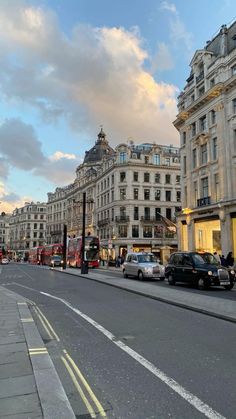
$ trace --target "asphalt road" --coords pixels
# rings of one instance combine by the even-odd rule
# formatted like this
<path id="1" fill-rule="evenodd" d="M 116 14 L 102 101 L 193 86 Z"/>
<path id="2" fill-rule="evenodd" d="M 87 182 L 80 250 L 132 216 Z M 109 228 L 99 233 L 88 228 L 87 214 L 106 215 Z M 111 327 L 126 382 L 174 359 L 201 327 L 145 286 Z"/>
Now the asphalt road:
<path id="1" fill-rule="evenodd" d="M 95 417 L 148 419 L 155 418 L 176 418 L 183 419 L 208 417 L 212 419 L 219 418 L 236 418 L 236 399 L 235 395 L 236 381 L 235 366 L 236 362 L 236 341 L 235 324 L 179 308 L 93 281 L 38 267 L 11 264 L 2 268 L 0 283 L 34 302 L 38 307 L 31 306 L 32 313 L 57 370 L 77 418 L 82 419 L 93 417 L 86 402 L 65 365 L 65 361 L 72 359 L 89 386 L 86 391 L 87 400 L 93 400 L 94 395 L 99 402 L 94 404 Z M 198 292 L 193 289 L 187 289 L 186 292 Z M 168 286 L 158 282 L 156 286 Z M 221 292 L 225 296 L 232 293 Z M 80 376 L 81 387 L 83 381 Z M 109 272 L 103 273 L 110 276 Z"/>

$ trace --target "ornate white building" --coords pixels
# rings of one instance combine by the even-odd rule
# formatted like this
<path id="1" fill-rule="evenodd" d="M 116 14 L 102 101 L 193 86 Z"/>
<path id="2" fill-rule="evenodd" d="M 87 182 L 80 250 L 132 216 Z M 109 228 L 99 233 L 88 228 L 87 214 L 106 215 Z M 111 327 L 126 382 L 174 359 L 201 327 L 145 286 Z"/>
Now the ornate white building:
<path id="1" fill-rule="evenodd" d="M 217 251 L 226 255 L 229 251 L 233 251 L 236 257 L 236 23 L 234 22 L 230 27 L 222 26 L 220 31 L 212 40 L 207 42 L 205 48 L 196 51 L 190 64 L 191 72 L 186 85 L 178 100 L 178 108 L 179 112 L 174 123 L 180 134 L 181 145 L 182 204 L 184 208 L 178 222 L 179 236 L 179 248 L 183 250 L 196 250 Z"/>
<path id="2" fill-rule="evenodd" d="M 180 163 L 179 148 L 171 146 L 164 146 L 146 143 L 141 145 L 123 144 L 118 145 L 115 150 L 110 147 L 102 128 L 95 144 L 85 155 L 83 163 L 77 167 L 75 182 L 67 188 L 57 188 L 55 194 L 48 194 L 49 198 L 48 204 L 52 232 L 56 221 L 54 217 L 56 205 L 60 208 L 66 208 L 66 216 L 63 215 L 70 236 L 82 234 L 82 205 L 83 193 L 86 192 L 86 234 L 89 232 L 98 236 L 102 247 L 102 257 L 115 259 L 118 254 L 124 254 L 128 251 L 151 250 L 155 252 L 163 258 L 173 249 L 177 249 L 177 240 L 175 228 L 175 215 L 180 209 L 181 202 L 180 181 Z M 55 199 L 57 191 L 61 193 L 56 204 Z M 50 211 L 54 211 L 53 215 Z"/>
<path id="3" fill-rule="evenodd" d="M 10 249 L 17 251 L 21 250 L 23 251 L 31 249 L 33 247 L 44 245 L 46 242 L 46 204 L 38 202 L 32 202 L 30 203 L 26 203 L 23 207 L 15 209 L 12 214 L 9 221 L 9 239 Z"/>

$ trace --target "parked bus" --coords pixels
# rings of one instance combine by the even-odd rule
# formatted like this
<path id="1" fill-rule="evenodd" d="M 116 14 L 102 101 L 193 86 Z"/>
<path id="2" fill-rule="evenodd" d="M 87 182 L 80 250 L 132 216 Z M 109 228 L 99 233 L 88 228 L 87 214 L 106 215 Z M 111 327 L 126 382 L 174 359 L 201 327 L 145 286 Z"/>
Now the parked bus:
<path id="1" fill-rule="evenodd" d="M 99 252 L 100 250 L 99 245 L 99 241 L 98 237 L 89 235 L 90 236 L 85 236 L 85 243 L 84 260 L 88 261 L 88 266 L 94 268 L 99 267 Z M 67 253 L 67 264 L 70 268 L 72 266 L 81 268 L 82 252 L 82 236 L 70 239 L 69 238 Z"/>
<path id="2" fill-rule="evenodd" d="M 42 255 L 42 264 L 46 265 L 50 265 L 51 263 L 51 257 L 55 255 L 59 255 L 59 256 L 63 257 L 63 244 L 59 244 L 57 243 L 55 244 L 45 245 L 42 252 L 41 257 Z"/>
<path id="3" fill-rule="evenodd" d="M 34 264 L 38 264 L 39 266 L 42 262 L 42 255 L 44 251 L 44 247 L 42 246 L 37 246 L 39 247 L 35 247 L 31 249 L 30 248 L 29 255 L 29 263 Z"/>

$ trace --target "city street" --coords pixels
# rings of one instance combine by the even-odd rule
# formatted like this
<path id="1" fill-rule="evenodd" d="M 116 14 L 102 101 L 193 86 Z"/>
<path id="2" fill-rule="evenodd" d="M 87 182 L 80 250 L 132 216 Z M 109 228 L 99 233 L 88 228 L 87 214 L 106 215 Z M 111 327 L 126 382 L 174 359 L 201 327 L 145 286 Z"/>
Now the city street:
<path id="1" fill-rule="evenodd" d="M 29 308 L 57 371 L 70 403 L 77 418 L 101 417 L 116 418 L 213 418 L 235 418 L 235 395 L 236 379 L 234 368 L 236 359 L 235 350 L 236 341 L 235 324 L 178 307 L 104 284 L 42 267 L 36 267 L 25 264 L 10 264 L 1 268 L 0 285 L 28 299 Z M 236 299 L 236 291 L 210 290 L 206 294 L 219 298 L 219 304 L 225 299 Z M 111 271 L 102 271 L 104 276 L 122 277 L 121 272 Z M 194 288 L 184 288 L 185 293 L 199 293 Z M 166 284 L 155 282 L 155 287 L 171 288 Z M 172 291 L 180 287 L 171 287 Z"/>

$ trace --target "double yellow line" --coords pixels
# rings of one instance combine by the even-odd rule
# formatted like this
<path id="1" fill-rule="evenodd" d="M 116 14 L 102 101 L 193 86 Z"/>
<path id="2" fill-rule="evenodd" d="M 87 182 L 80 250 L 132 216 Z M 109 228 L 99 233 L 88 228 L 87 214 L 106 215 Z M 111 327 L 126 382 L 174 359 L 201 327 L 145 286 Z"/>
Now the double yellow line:
<path id="1" fill-rule="evenodd" d="M 96 407 L 97 413 L 102 417 L 107 417 L 105 412 L 101 404 L 95 395 L 92 390 L 74 361 L 67 352 L 66 350 L 63 350 L 64 356 L 61 356 L 61 359 L 65 366 L 75 386 L 83 401 L 87 408 L 91 418 L 96 418 L 96 414 L 94 409 L 88 399 L 84 391 L 78 381 L 78 378 L 86 391 L 89 397 Z"/>
<path id="2" fill-rule="evenodd" d="M 75 386 L 75 387 L 84 403 L 91 417 L 94 418 L 98 415 L 102 417 L 107 418 L 107 416 L 101 404 L 93 392 L 83 375 L 74 361 L 70 356 L 64 348 L 61 359 Z M 58 343 L 60 340 L 58 336 L 53 328 L 45 316 L 42 312 L 36 305 L 32 300 L 26 299 L 31 305 L 39 319 L 50 339 L 55 339 Z M 48 353 L 46 348 L 31 348 L 29 351 L 31 355 L 40 355 Z M 25 321 L 29 321 L 28 319 L 24 319 Z M 92 403 L 95 407 L 95 410 L 92 405 Z"/>

